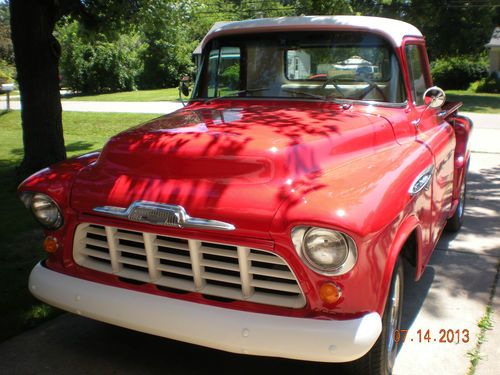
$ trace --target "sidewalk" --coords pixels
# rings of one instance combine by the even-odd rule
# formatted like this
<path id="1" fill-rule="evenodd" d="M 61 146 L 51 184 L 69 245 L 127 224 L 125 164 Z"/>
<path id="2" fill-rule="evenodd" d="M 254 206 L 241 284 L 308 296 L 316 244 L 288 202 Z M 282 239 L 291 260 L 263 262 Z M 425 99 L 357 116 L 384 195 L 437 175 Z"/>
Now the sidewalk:
<path id="1" fill-rule="evenodd" d="M 63 111 L 92 112 L 130 113 L 140 113 L 163 114 L 170 113 L 184 106 L 181 103 L 168 101 L 150 102 L 101 102 L 79 101 L 71 101 L 61 100 Z M 19 101 L 11 101 L 10 106 L 11 110 L 19 110 L 21 106 Z M 6 110 L 6 104 L 5 100 L 0 100 L 0 110 Z"/>
<path id="2" fill-rule="evenodd" d="M 471 360 L 467 353 L 476 347 L 478 331 L 477 323 L 485 313 L 500 257 L 500 146 L 500 115 L 467 114 L 476 122 L 471 144 L 473 151 L 468 184 L 468 196 L 464 226 L 458 234 L 443 236 L 421 280 L 415 284 L 409 277 L 405 281 L 405 304 L 403 328 L 409 330 L 407 339 L 400 351 L 394 370 L 395 375 L 429 374 L 466 375 Z M 306 373 L 323 372 L 336 373 L 339 366 L 259 357 L 239 356 L 143 334 L 97 322 L 74 315 L 67 314 L 14 338 L 0 344 L 0 372 L 7 374 L 59 374 L 118 373 L 122 374 L 155 373 L 183 374 L 192 373 L 223 373 L 253 374 L 264 371 L 268 373 Z M 493 301 L 494 328 L 486 333 L 486 341 L 481 347 L 482 359 L 477 366 L 476 375 L 495 375 L 500 372 L 500 286 Z M 469 342 L 439 343 L 440 329 L 464 332 L 469 331 Z M 430 342 L 418 342 L 418 330 L 429 331 L 432 338 Z"/>

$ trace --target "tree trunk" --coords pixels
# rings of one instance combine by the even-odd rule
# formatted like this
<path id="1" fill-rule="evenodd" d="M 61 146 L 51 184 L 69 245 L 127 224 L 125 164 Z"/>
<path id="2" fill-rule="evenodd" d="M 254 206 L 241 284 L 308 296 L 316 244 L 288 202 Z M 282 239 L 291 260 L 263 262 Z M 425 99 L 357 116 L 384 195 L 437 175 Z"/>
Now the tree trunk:
<path id="1" fill-rule="evenodd" d="M 21 113 L 23 133 L 24 157 L 18 171 L 18 177 L 23 178 L 36 171 L 66 158 L 62 124 L 62 112 L 59 89 L 59 74 L 58 67 L 60 52 L 60 46 L 53 34 L 57 13 L 53 0 L 10 0 L 11 20 L 11 33 L 13 42 L 22 109 Z"/>

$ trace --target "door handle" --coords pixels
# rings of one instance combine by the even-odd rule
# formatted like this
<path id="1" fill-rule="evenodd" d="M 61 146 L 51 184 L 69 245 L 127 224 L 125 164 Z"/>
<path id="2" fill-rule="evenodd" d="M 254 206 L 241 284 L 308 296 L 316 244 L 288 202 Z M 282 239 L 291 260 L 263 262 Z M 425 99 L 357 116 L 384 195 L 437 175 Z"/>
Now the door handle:
<path id="1" fill-rule="evenodd" d="M 438 112 L 437 115 L 439 118 L 442 118 L 446 116 L 447 112 L 448 111 L 445 110 Z"/>

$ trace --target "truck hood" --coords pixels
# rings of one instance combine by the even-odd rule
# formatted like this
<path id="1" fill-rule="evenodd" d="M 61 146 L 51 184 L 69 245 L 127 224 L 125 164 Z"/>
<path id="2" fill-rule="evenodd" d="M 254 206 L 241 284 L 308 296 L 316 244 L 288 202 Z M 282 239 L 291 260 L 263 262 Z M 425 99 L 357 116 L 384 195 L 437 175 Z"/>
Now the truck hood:
<path id="1" fill-rule="evenodd" d="M 196 104 L 123 132 L 110 139 L 102 151 L 96 163 L 81 171 L 73 184 L 71 202 L 72 208 L 82 213 L 92 213 L 96 206 L 112 206 L 125 208 L 137 200 L 184 206 L 189 216 L 222 221 L 233 224 L 237 231 L 256 237 L 266 237 L 272 220 L 282 202 L 300 186 L 306 186 L 325 171 L 366 153 L 376 152 L 377 148 L 395 140 L 390 124 L 382 118 L 341 108 L 335 104 L 295 102 L 292 108 L 289 102 L 273 102 L 263 105 L 258 102 L 221 100 L 208 104 Z"/>

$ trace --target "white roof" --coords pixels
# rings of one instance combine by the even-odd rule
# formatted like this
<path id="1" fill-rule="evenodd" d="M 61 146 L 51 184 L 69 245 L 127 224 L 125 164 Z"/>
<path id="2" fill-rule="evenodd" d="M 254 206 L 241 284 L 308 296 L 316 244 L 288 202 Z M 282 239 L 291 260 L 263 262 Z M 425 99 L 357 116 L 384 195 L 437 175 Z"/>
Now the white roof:
<path id="1" fill-rule="evenodd" d="M 230 22 L 228 21 L 217 21 L 219 22 L 215 22 L 210 29 L 203 39 L 197 46 L 193 52 L 193 55 L 201 55 L 202 51 L 202 48 L 207 37 L 209 35 L 214 31 L 224 25 Z"/>
<path id="2" fill-rule="evenodd" d="M 203 40 L 203 46 L 211 39 L 217 36 L 226 34 L 260 32 L 290 30 L 288 31 L 315 30 L 357 30 L 374 32 L 383 35 L 397 47 L 401 46 L 404 36 L 411 36 L 422 37 L 421 32 L 414 26 L 405 22 L 392 19 L 378 17 L 356 16 L 300 16 L 298 17 L 290 17 L 268 18 L 231 22 L 212 28 Z"/>
<path id="3" fill-rule="evenodd" d="M 484 46 L 488 48 L 493 47 L 499 47 L 500 45 L 500 26 L 495 28 L 492 35 L 489 43 Z"/>

